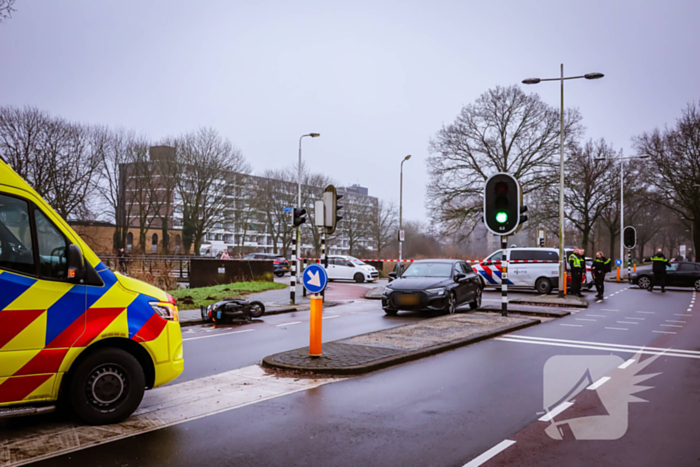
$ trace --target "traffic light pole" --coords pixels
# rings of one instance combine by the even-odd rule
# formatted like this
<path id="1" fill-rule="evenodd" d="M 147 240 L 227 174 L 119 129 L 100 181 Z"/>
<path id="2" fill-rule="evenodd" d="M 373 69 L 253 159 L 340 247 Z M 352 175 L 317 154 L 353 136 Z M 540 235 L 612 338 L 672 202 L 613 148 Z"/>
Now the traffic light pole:
<path id="1" fill-rule="evenodd" d="M 631 270 L 631 249 L 628 249 L 627 252 L 628 266 L 627 271 L 628 269 L 628 275 L 627 277 L 629 282 Z"/>
<path id="2" fill-rule="evenodd" d="M 501 262 L 502 296 L 502 305 L 501 309 L 502 313 L 502 316 L 507 316 L 508 309 L 507 286 L 507 276 L 509 261 L 506 259 L 502 259 Z M 507 259 L 507 236 L 501 236 L 501 249 L 503 250 L 502 257 Z"/>

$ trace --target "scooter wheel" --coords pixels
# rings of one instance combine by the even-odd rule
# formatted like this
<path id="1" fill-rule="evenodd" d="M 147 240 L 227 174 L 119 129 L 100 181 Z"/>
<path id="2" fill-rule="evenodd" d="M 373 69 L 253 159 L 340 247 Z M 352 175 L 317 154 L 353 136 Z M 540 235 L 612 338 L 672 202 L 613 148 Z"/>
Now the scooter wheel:
<path id="1" fill-rule="evenodd" d="M 259 301 L 253 301 L 251 302 L 250 303 L 250 316 L 254 318 L 258 318 L 262 316 L 263 315 L 265 311 L 265 307 L 263 303 Z"/>

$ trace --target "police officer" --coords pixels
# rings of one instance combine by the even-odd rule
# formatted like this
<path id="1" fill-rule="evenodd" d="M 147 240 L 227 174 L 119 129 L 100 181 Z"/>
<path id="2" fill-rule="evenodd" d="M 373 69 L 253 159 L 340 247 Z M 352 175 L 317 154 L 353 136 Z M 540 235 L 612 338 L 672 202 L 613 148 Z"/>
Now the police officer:
<path id="1" fill-rule="evenodd" d="M 594 282 L 597 292 L 596 298 L 603 298 L 604 294 L 604 284 L 605 274 L 611 271 L 611 260 L 605 257 L 601 251 L 596 252 L 596 258 L 593 263 L 593 274 Z"/>
<path id="2" fill-rule="evenodd" d="M 661 287 L 662 293 L 665 293 L 666 274 L 666 268 L 670 268 L 671 266 L 669 262 L 663 253 L 661 248 L 659 248 L 656 254 L 650 258 L 652 263 L 653 273 L 653 280 L 648 290 L 648 291 L 652 292 L 655 283 L 658 283 Z"/>
<path id="3" fill-rule="evenodd" d="M 582 257 L 582 249 L 575 248 L 569 257 L 569 263 L 571 271 L 572 293 L 570 294 L 580 297 L 584 297 L 581 293 L 581 284 L 585 267 L 585 258 Z"/>

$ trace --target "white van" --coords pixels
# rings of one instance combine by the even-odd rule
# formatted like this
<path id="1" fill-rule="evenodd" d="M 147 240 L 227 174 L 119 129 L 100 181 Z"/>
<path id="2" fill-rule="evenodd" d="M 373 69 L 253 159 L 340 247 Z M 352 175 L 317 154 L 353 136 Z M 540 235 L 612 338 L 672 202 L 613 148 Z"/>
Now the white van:
<path id="1" fill-rule="evenodd" d="M 559 253 L 558 248 L 510 248 L 506 250 L 499 250 L 490 255 L 480 264 L 476 264 L 472 267 L 483 278 L 486 287 L 501 287 L 501 264 L 496 262 L 504 260 L 504 251 L 509 261 L 544 261 L 536 262 L 510 263 L 507 282 L 509 288 L 518 289 L 534 289 L 541 294 L 547 294 L 558 287 L 559 262 Z M 570 254 L 571 250 L 567 250 L 566 255 Z"/>
<path id="2" fill-rule="evenodd" d="M 356 282 L 361 283 L 366 281 L 371 282 L 378 280 L 379 274 L 377 270 L 372 266 L 368 265 L 360 260 L 351 256 L 343 255 L 328 256 L 328 264 L 327 271 L 329 280 L 353 280 Z"/>

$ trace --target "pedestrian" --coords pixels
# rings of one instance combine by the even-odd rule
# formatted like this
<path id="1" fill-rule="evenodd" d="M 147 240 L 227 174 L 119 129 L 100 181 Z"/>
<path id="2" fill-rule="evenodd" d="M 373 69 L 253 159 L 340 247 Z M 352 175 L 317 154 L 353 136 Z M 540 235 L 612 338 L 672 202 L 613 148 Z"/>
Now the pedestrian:
<path id="1" fill-rule="evenodd" d="M 596 258 L 593 263 L 593 274 L 594 282 L 597 292 L 596 298 L 603 298 L 604 294 L 604 285 L 605 275 L 611 271 L 611 260 L 603 255 L 602 251 L 598 251 L 596 254 Z"/>
<path id="2" fill-rule="evenodd" d="M 665 293 L 666 275 L 666 268 L 672 267 L 668 260 L 662 252 L 662 248 L 659 248 L 656 254 L 650 258 L 652 263 L 653 279 L 648 291 L 652 292 L 655 283 L 660 285 L 662 293 Z"/>
<path id="3" fill-rule="evenodd" d="M 120 248 L 117 254 L 118 260 L 118 268 L 120 272 L 125 274 L 126 272 L 126 254 L 124 248 Z"/>
<path id="4" fill-rule="evenodd" d="M 569 263 L 571 271 L 571 294 L 579 297 L 583 297 L 581 290 L 581 285 L 583 274 L 585 271 L 585 258 L 582 258 L 581 250 L 575 247 L 569 258 Z"/>

